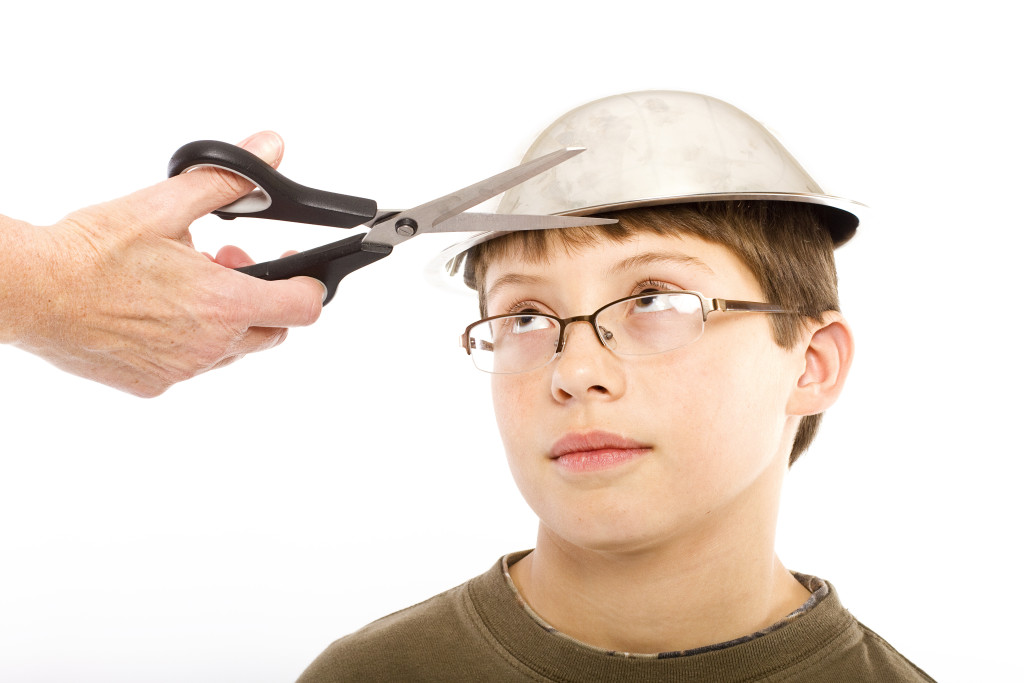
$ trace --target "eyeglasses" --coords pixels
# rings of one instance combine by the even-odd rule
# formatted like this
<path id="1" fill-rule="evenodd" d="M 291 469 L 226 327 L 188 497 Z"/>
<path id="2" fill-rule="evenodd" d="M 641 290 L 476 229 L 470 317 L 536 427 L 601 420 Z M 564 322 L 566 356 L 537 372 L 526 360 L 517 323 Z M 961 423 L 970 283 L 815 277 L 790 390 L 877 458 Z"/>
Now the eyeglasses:
<path id="1" fill-rule="evenodd" d="M 577 322 L 588 322 L 602 344 L 616 354 L 628 356 L 654 355 L 680 348 L 698 340 L 702 335 L 709 313 L 713 311 L 783 313 L 798 313 L 775 304 L 709 298 L 698 292 L 682 290 L 644 293 L 607 303 L 589 316 L 577 316 L 563 319 L 543 313 L 529 312 L 488 317 L 469 325 L 461 337 L 461 344 L 478 369 L 489 373 L 508 374 L 527 372 L 547 365 L 564 350 L 567 326 Z"/>

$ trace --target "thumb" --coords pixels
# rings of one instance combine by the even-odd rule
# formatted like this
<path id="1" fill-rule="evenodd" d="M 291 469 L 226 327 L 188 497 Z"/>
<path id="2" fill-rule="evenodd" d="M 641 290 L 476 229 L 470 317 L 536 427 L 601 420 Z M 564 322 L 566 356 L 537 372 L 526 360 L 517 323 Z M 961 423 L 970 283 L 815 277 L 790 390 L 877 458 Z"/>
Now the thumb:
<path id="1" fill-rule="evenodd" d="M 178 218 L 184 220 L 186 226 L 196 219 L 238 199 L 253 189 L 253 184 L 231 172 L 209 167 L 199 167 L 191 171 L 169 179 L 150 189 L 162 194 L 160 205 L 167 207 L 172 207 Z M 283 158 L 284 142 L 276 132 L 264 131 L 253 135 L 242 141 L 239 146 L 254 154 L 275 168 Z"/>

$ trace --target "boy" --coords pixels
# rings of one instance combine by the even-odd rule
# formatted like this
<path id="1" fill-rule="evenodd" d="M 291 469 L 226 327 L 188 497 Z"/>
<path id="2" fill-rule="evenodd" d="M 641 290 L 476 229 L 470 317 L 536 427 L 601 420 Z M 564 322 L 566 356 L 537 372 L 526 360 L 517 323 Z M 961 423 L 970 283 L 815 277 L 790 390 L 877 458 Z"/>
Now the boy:
<path id="1" fill-rule="evenodd" d="M 300 678 L 301 683 L 348 680 L 541 681 L 703 680 L 726 681 L 932 681 L 843 609 L 833 587 L 819 579 L 785 570 L 773 549 L 783 474 L 812 440 L 821 413 L 838 398 L 853 356 L 852 335 L 839 310 L 832 249 L 853 235 L 856 204 L 827 196 L 759 124 L 723 102 L 688 93 L 648 92 L 606 98 L 572 111 L 543 133 L 526 157 L 539 156 L 553 146 L 584 145 L 588 153 L 507 193 L 498 211 L 612 215 L 619 225 L 481 236 L 442 255 L 479 295 L 483 320 L 467 327 L 462 343 L 477 367 L 491 373 L 496 416 L 513 477 L 540 521 L 536 549 L 503 557 L 490 572 L 430 600 L 385 618 L 333 644 Z"/>

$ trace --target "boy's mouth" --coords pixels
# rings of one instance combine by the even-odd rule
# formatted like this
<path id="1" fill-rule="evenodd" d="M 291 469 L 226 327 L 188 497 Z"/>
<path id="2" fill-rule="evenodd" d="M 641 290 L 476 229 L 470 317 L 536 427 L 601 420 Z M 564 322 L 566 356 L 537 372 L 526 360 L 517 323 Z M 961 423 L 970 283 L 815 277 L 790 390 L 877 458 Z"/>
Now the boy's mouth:
<path id="1" fill-rule="evenodd" d="M 584 433 L 570 433 L 562 437 L 552 446 L 549 457 L 557 462 L 559 466 L 573 472 L 583 472 L 608 469 L 632 460 L 649 452 L 652 447 L 637 441 L 611 433 L 599 431 L 593 431 Z"/>

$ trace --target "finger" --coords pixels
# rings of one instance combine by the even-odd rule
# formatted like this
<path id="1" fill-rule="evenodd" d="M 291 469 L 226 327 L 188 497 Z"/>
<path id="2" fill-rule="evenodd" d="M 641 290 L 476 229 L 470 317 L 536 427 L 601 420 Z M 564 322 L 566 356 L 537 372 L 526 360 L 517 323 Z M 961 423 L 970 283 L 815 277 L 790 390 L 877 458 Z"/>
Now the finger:
<path id="1" fill-rule="evenodd" d="M 267 350 L 278 346 L 286 339 L 288 331 L 286 328 L 260 327 L 252 327 L 247 332 L 245 336 L 233 352 L 230 357 L 224 359 L 219 363 L 231 362 L 247 354 Z"/>
<path id="2" fill-rule="evenodd" d="M 193 220 L 225 205 L 243 196 L 253 188 L 252 184 L 236 174 L 221 170 L 205 167 L 180 175 L 183 197 L 180 205 L 189 221 Z M 277 167 L 283 155 L 284 143 L 280 136 L 273 132 L 267 131 L 251 136 L 238 145 L 251 152 L 273 166 Z"/>
<path id="3" fill-rule="evenodd" d="M 219 250 L 214 261 L 220 265 L 230 268 L 238 268 L 255 264 L 254 260 L 244 251 L 238 247 L 231 245 L 227 245 Z"/>
<path id="4" fill-rule="evenodd" d="M 233 173 L 209 167 L 200 167 L 135 193 L 129 199 L 139 205 L 143 216 L 151 217 L 155 227 L 167 236 L 177 238 L 181 236 L 192 221 L 243 196 L 253 188 L 252 184 Z M 250 137 L 238 144 L 276 168 L 284 154 L 284 143 L 279 134 L 265 130 Z"/>
<path id="5" fill-rule="evenodd" d="M 310 325 L 318 319 L 322 310 L 322 302 L 326 295 L 326 287 L 315 278 L 301 276 L 279 281 L 266 281 L 250 277 L 244 285 L 249 291 L 246 300 L 252 302 L 249 321 L 251 327 L 290 327 Z"/>
<path id="6" fill-rule="evenodd" d="M 231 364 L 251 353 L 267 350 L 281 344 L 287 338 L 287 329 L 281 328 L 265 328 L 255 327 L 249 329 L 244 336 L 229 353 L 209 367 L 202 370 L 202 372 L 219 369 Z"/>

